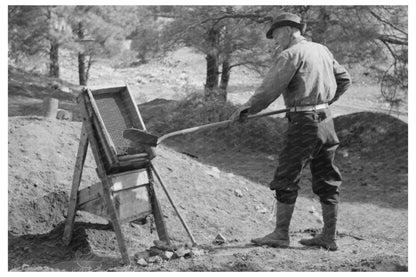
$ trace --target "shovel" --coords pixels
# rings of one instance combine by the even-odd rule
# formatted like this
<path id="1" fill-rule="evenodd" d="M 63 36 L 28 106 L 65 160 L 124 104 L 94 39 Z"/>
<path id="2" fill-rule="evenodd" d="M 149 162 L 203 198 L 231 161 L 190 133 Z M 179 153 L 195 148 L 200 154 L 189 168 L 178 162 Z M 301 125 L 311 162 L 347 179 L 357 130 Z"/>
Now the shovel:
<path id="1" fill-rule="evenodd" d="M 177 131 L 166 134 L 160 137 L 151 134 L 139 129 L 133 128 L 127 129 L 123 131 L 123 137 L 137 142 L 143 144 L 150 146 L 155 147 L 163 141 L 168 138 L 180 135 L 182 135 L 202 130 L 221 126 L 229 124 L 233 121 L 229 120 L 226 120 L 218 122 L 194 127 L 193 127 Z M 283 109 L 249 116 L 248 115 L 247 119 L 251 119 L 263 117 L 276 114 L 288 112 L 291 109 Z"/>

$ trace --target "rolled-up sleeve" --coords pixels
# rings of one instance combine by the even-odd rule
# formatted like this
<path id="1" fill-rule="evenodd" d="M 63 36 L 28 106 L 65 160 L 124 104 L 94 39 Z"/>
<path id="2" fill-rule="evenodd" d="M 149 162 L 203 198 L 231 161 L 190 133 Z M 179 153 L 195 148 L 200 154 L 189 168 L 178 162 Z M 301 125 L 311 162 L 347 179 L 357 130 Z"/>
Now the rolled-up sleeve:
<path id="1" fill-rule="evenodd" d="M 296 65 L 296 61 L 292 58 L 286 53 L 281 53 L 277 58 L 274 64 L 265 77 L 262 83 L 245 105 L 249 107 L 249 113 L 254 114 L 266 108 L 284 92 L 294 75 L 297 69 Z"/>
<path id="2" fill-rule="evenodd" d="M 337 87 L 334 98 L 330 101 L 331 103 L 336 101 L 341 95 L 345 93 L 346 90 L 350 87 L 352 82 L 350 76 L 344 67 L 339 64 L 335 59 L 333 63 L 334 69 L 334 73 L 336 81 Z"/>

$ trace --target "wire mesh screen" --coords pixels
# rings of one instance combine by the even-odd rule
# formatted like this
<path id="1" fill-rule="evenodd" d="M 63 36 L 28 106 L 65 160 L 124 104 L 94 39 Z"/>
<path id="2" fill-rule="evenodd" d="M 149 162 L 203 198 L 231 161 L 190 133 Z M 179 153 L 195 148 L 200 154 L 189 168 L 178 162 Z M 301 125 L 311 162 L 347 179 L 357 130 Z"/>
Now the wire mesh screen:
<path id="1" fill-rule="evenodd" d="M 148 147 L 131 140 L 123 137 L 123 131 L 136 125 L 132 121 L 131 109 L 128 108 L 128 101 L 131 100 L 125 97 L 125 93 L 117 92 L 109 93 L 98 94 L 94 96 L 95 101 L 102 119 L 110 137 L 114 144 L 118 156 L 131 155 L 143 153 L 148 153 Z"/>

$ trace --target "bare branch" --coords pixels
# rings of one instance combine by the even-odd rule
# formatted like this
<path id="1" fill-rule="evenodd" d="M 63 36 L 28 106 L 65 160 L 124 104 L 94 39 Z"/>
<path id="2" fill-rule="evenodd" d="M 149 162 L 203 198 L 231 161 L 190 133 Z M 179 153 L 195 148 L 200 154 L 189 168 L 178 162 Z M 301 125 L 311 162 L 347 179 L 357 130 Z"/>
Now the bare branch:
<path id="1" fill-rule="evenodd" d="M 270 22 L 273 18 L 270 16 L 266 16 L 259 14 L 253 13 L 251 14 L 230 14 L 224 15 L 220 17 L 214 18 L 209 18 L 201 22 L 202 24 L 205 23 L 212 21 L 214 21 L 214 25 L 218 24 L 221 20 L 228 19 L 249 19 L 257 23 L 261 23 Z"/>
<path id="2" fill-rule="evenodd" d="M 387 43 L 399 45 L 408 45 L 408 39 L 406 38 L 400 38 L 395 36 L 383 35 L 379 35 L 378 38 L 380 40 L 384 43 Z"/>
<path id="3" fill-rule="evenodd" d="M 394 51 L 387 42 L 382 39 L 379 40 L 387 47 L 387 48 L 391 54 L 394 58 L 396 61 L 397 56 Z"/>
<path id="4" fill-rule="evenodd" d="M 390 22 L 382 18 L 380 17 L 382 16 L 377 15 L 373 10 L 369 9 L 371 15 L 372 15 L 378 20 L 389 26 L 398 31 L 406 35 L 407 37 L 408 35 L 408 33 L 398 27 Z"/>

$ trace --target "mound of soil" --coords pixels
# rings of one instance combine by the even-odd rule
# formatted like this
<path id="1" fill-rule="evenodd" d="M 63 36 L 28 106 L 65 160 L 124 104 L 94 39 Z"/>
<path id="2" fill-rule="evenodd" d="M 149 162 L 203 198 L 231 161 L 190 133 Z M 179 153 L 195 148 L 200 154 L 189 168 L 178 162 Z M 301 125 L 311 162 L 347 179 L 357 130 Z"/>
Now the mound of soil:
<path id="1" fill-rule="evenodd" d="M 348 149 L 350 151 L 358 151 L 362 156 L 374 161 L 398 159 L 401 164 L 407 163 L 408 157 L 408 124 L 396 118 L 383 113 L 363 112 L 336 117 L 334 122 L 340 142 L 340 147 Z"/>
<path id="2" fill-rule="evenodd" d="M 45 120 L 38 117 L 12 117 L 9 121 L 9 143 L 8 148 L 9 186 L 8 190 L 9 202 L 9 231 L 16 234 L 45 233 L 62 221 L 67 204 L 69 184 L 71 183 L 71 171 L 77 147 L 76 127 L 70 122 Z"/>
<path id="3" fill-rule="evenodd" d="M 205 249 L 205 255 L 191 259 L 166 261 L 144 267 L 122 267 L 114 233 L 106 220 L 83 212 L 77 214 L 74 237 L 69 247 L 64 246 L 60 240 L 68 202 L 81 127 L 80 123 L 45 119 L 38 117 L 10 117 L 9 125 L 9 269 L 18 271 L 81 270 L 193 271 L 349 271 L 353 270 L 366 271 L 386 270 L 391 271 L 407 270 L 407 208 L 392 209 L 389 205 L 380 206 L 375 202 L 362 199 L 344 202 L 340 209 L 339 239 L 340 251 L 330 254 L 324 250 L 308 249 L 297 243 L 299 239 L 309 235 L 311 230 L 319 230 L 321 223 L 319 204 L 314 197 L 304 192 L 298 199 L 291 227 L 292 248 L 285 250 L 255 247 L 247 243 L 253 237 L 263 235 L 273 229 L 273 221 L 269 221 L 273 196 L 269 189 L 257 184 L 268 177 L 259 175 L 266 166 L 276 162 L 262 154 L 248 153 L 233 153 L 224 149 L 222 156 L 216 152 L 212 156 L 223 157 L 222 163 L 208 165 L 188 155 L 180 154 L 164 146 L 158 146 L 154 162 L 179 210 L 189 226 L 196 240 Z M 130 254 L 149 248 L 157 237 L 152 222 L 141 225 L 130 223 L 122 226 Z M 159 198 L 171 238 L 174 243 L 188 243 L 189 239 L 162 189 L 156 184 L 156 192 Z M 98 181 L 92 155 L 88 150 L 81 187 L 90 186 Z M 236 167 L 248 163 L 256 173 L 248 177 L 250 170 L 239 176 L 234 170 L 221 165 L 232 164 Z M 212 243 L 219 232 L 227 239 L 226 245 L 216 246 Z M 397 194 L 408 195 L 401 189 Z M 368 192 L 377 196 L 378 190 Z"/>

